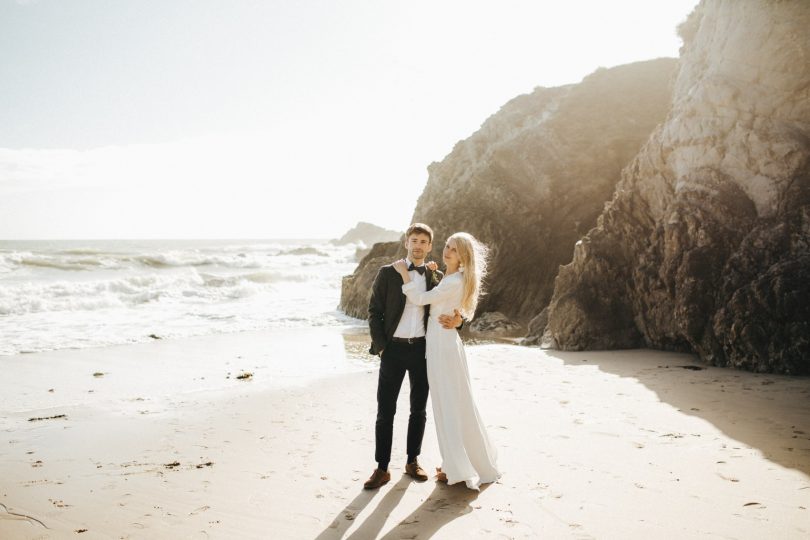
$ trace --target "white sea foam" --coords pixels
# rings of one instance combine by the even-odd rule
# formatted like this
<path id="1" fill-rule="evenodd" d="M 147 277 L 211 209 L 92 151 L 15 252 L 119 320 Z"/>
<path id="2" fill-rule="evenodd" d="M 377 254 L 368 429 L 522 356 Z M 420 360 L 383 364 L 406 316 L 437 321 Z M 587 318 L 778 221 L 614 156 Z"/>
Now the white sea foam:
<path id="1" fill-rule="evenodd" d="M 355 246 L 335 246 L 328 243 L 281 241 L 266 242 L 182 241 L 106 242 L 81 243 L 73 242 L 0 242 L 0 354 L 65 348 L 99 346 L 147 340 L 150 334 L 172 337 L 283 327 L 358 324 L 337 311 L 342 276 L 353 272 Z"/>

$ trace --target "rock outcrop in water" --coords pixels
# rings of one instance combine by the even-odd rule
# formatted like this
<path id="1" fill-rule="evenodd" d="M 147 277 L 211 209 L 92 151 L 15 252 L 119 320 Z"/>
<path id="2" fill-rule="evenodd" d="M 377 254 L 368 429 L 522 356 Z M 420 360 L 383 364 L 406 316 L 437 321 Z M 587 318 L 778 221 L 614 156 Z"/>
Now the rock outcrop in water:
<path id="1" fill-rule="evenodd" d="M 332 240 L 333 244 L 342 245 L 353 243 L 360 243 L 355 252 L 355 260 L 360 261 L 372 251 L 372 246 L 377 243 L 397 241 L 402 237 L 403 233 L 397 231 L 389 230 L 367 222 L 358 222 L 357 225 L 345 233 L 340 239 Z"/>
<path id="2" fill-rule="evenodd" d="M 714 365 L 796 374 L 810 372 L 810 68 L 810 2 L 761 0 L 744 2 L 704 0 L 679 30 L 684 42 L 669 115 L 629 166 L 595 228 L 575 246 L 573 262 L 560 270 L 550 307 L 547 331 L 559 348 L 571 350 L 645 346 L 695 352 Z"/>
<path id="3" fill-rule="evenodd" d="M 660 59 L 596 71 L 577 85 L 554 88 L 540 88 L 509 101 L 468 139 L 459 142 L 442 162 L 429 165 L 429 178 L 412 220 L 429 224 L 437 232 L 432 256 L 439 260 L 446 237 L 460 229 L 471 233 L 492 247 L 491 276 L 478 313 L 497 312 L 524 324 L 548 304 L 559 265 L 571 262 L 573 244 L 595 225 L 596 219 L 613 193 L 623 167 L 635 156 L 657 124 L 667 116 L 676 61 L 672 59 Z M 344 278 L 340 308 L 352 316 L 366 318 L 370 285 L 379 266 L 405 253 L 395 244 L 377 248 L 362 261 L 353 275 Z"/>
<path id="4" fill-rule="evenodd" d="M 359 222 L 353 228 L 348 231 L 339 239 L 332 242 L 339 245 L 361 242 L 370 247 L 376 243 L 394 241 L 399 240 L 403 233 L 397 231 L 389 230 L 367 222 Z"/>

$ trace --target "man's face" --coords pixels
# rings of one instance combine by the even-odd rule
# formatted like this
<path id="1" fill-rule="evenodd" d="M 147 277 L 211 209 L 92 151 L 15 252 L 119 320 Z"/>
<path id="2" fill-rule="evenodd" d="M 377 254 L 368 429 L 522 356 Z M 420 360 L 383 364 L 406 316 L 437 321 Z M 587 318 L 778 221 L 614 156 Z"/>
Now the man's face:
<path id="1" fill-rule="evenodd" d="M 433 247 L 430 238 L 427 234 L 417 232 L 413 232 L 406 240 L 406 246 L 408 254 L 408 258 L 414 263 L 421 264 Z"/>

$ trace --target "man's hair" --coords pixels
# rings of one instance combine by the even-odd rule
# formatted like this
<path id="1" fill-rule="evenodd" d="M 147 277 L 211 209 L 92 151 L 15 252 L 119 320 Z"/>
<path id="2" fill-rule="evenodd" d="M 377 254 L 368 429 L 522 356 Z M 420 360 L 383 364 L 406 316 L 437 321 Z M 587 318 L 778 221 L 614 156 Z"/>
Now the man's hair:
<path id="1" fill-rule="evenodd" d="M 410 237 L 413 234 L 423 234 L 427 235 L 432 243 L 433 239 L 433 232 L 431 228 L 427 225 L 422 223 L 414 223 L 407 229 L 406 234 L 406 239 Z"/>

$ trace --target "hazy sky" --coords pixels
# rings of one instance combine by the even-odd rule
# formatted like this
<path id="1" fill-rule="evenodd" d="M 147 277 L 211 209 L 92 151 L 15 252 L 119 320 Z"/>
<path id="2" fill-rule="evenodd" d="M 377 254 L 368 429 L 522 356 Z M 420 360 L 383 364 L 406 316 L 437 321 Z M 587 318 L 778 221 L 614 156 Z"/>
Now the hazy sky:
<path id="1" fill-rule="evenodd" d="M 468 137 L 507 100 L 536 88 L 577 82 L 600 66 L 606 67 L 663 56 L 677 56 L 680 43 L 675 30 L 698 0 L 463 1 L 311 0 L 0 0 L 0 238 L 234 238 L 335 237 L 361 220 L 400 230 L 406 228 L 427 178 L 426 166 L 445 157 L 457 141 Z"/>

